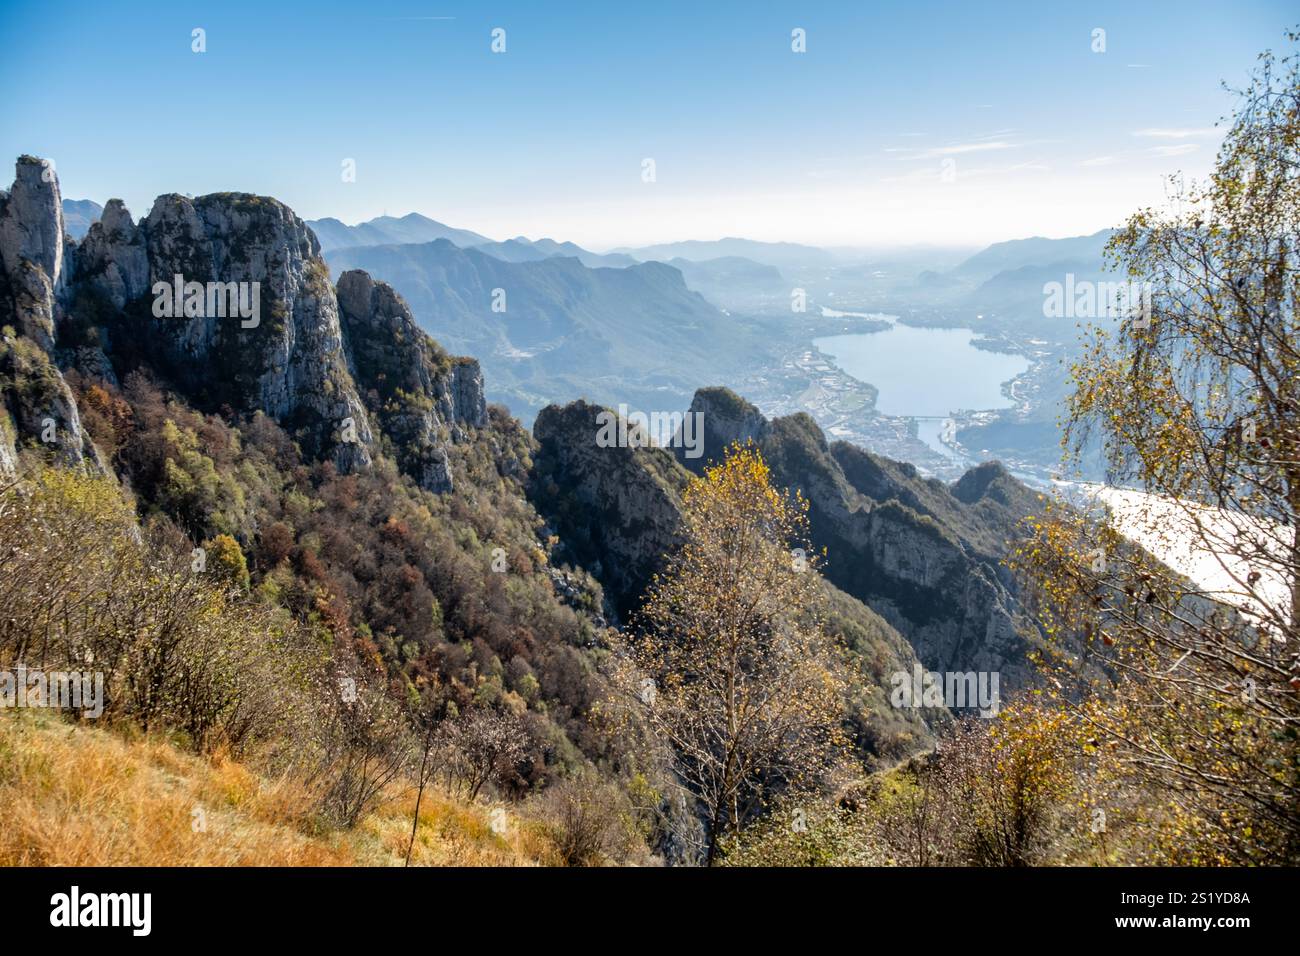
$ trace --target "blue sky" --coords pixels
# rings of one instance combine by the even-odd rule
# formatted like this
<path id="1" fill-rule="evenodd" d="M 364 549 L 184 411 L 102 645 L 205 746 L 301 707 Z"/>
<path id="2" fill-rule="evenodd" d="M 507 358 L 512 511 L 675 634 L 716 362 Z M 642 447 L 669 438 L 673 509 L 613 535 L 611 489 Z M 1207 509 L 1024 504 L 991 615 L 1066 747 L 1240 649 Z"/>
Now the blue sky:
<path id="1" fill-rule="evenodd" d="M 495 237 L 550 235 L 595 247 L 731 235 L 838 245 L 978 243 L 1028 235 L 1070 236 L 1114 224 L 1137 205 L 1159 202 L 1164 172 L 1208 170 L 1218 138 L 1212 124 L 1233 105 L 1219 82 L 1242 83 L 1262 48 L 1280 49 L 1295 9 L 1283 2 L 965 3 L 635 3 L 297 2 L 19 3 L 0 0 L 0 81 L 8 94 L 0 125 L 0 154 L 28 152 L 55 159 L 66 196 L 100 201 L 119 195 L 138 217 L 160 192 L 250 191 L 279 197 L 307 219 L 333 215 L 347 222 L 414 211 Z M 791 52 L 791 29 L 806 30 L 807 53 Z M 506 53 L 491 53 L 491 30 L 506 30 Z M 194 27 L 206 30 L 207 53 L 190 51 Z M 1106 52 L 1092 52 L 1094 28 L 1106 30 Z M 341 181 L 344 159 L 356 160 L 356 182 Z M 646 158 L 655 160 L 656 182 L 642 181 Z"/>

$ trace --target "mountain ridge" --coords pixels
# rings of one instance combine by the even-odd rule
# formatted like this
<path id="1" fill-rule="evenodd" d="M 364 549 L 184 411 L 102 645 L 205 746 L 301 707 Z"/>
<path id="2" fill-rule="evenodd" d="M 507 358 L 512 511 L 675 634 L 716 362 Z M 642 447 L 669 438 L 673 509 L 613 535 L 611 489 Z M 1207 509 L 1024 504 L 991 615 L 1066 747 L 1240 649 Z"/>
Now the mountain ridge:
<path id="1" fill-rule="evenodd" d="M 449 226 L 418 213 L 413 212 L 402 217 L 382 216 L 353 225 L 348 225 L 333 217 L 307 221 L 307 225 L 317 234 L 323 252 L 345 247 L 394 244 L 431 241 L 437 239 L 447 239 L 463 247 L 492 242 L 489 238 L 472 231 Z"/>
<path id="2" fill-rule="evenodd" d="M 577 258 L 557 257 L 510 263 L 476 248 L 462 249 L 444 239 L 428 243 L 341 249 L 325 254 L 334 271 L 360 268 L 395 287 L 424 329 L 456 352 L 477 355 L 489 377 L 489 394 L 507 403 L 524 422 L 549 402 L 579 395 L 608 404 L 625 403 L 651 410 L 684 407 L 699 380 L 725 380 L 763 346 L 754 332 L 689 288 L 679 270 L 658 262 L 638 263 L 624 268 L 586 267 Z"/>

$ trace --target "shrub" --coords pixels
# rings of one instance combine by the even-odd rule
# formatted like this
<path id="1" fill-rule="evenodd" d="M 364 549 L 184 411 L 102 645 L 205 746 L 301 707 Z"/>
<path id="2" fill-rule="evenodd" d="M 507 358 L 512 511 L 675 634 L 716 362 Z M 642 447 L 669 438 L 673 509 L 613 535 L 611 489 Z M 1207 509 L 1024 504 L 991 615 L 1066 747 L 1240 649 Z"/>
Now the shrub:
<path id="1" fill-rule="evenodd" d="M 611 857 L 626 852 L 630 843 L 638 842 L 630 829 L 629 820 L 631 808 L 627 797 L 615 786 L 586 774 L 578 774 L 551 785 L 539 799 L 540 815 L 549 827 L 559 855 L 565 866 L 588 866 L 599 865 Z"/>

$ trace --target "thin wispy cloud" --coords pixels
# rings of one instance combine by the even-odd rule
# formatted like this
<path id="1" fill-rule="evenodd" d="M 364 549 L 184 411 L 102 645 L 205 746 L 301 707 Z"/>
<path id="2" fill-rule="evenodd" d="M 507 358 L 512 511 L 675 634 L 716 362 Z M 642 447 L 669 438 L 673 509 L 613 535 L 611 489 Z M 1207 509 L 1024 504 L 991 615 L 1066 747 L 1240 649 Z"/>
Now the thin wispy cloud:
<path id="1" fill-rule="evenodd" d="M 1199 144 L 1190 143 L 1176 145 L 1153 147 L 1147 151 L 1153 155 L 1165 157 L 1183 155 L 1193 152 L 1199 149 Z"/>
<path id="2" fill-rule="evenodd" d="M 1116 157 L 1112 156 L 1100 156 L 1080 161 L 1079 165 L 1087 167 L 1096 167 L 1113 165 L 1118 161 Z"/>

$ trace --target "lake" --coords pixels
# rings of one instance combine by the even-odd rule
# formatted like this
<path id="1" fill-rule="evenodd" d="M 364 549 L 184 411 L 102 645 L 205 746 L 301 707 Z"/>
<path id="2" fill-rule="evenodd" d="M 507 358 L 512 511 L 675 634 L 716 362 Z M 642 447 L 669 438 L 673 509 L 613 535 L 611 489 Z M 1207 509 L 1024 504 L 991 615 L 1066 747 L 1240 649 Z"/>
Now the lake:
<path id="1" fill-rule="evenodd" d="M 1014 403 L 1002 394 L 1001 385 L 1027 370 L 1030 362 L 1022 356 L 980 350 L 971 345 L 977 333 L 969 329 L 940 329 L 918 328 L 897 324 L 881 332 L 829 336 L 814 339 L 815 346 L 847 374 L 878 389 L 877 411 L 884 415 L 904 417 L 944 418 L 959 410 L 985 410 L 1011 407 Z M 918 423 L 920 439 L 950 458 L 953 453 L 939 440 L 945 421 L 922 421 Z"/>

